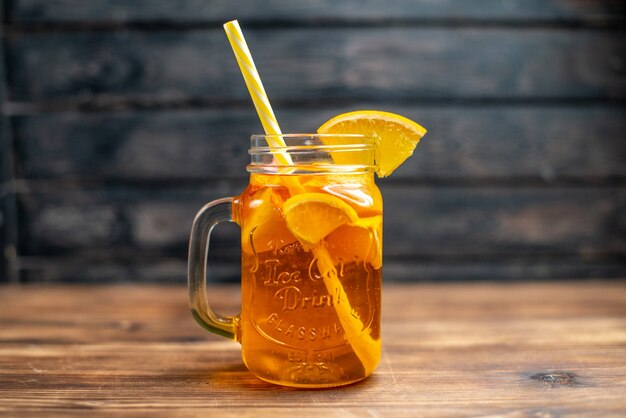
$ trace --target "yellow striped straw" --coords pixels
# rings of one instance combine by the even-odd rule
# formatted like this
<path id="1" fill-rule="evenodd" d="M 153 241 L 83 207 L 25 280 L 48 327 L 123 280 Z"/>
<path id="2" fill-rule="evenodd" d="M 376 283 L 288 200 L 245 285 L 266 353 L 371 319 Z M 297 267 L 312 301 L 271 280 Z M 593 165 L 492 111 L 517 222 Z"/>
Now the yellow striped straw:
<path id="1" fill-rule="evenodd" d="M 281 136 L 282 134 L 257 70 L 237 19 L 223 25 L 246 84 L 266 134 L 276 136 L 268 136 L 267 139 L 269 147 L 285 147 L 286 145 Z M 282 165 L 293 165 L 293 162 L 289 154 L 285 152 L 275 153 L 276 160 Z"/>

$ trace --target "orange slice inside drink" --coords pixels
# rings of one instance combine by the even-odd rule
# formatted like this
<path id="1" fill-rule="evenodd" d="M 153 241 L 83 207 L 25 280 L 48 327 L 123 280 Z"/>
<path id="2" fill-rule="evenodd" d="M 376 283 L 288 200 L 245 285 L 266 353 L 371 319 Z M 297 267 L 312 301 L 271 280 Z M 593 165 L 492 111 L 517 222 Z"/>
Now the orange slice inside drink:
<path id="1" fill-rule="evenodd" d="M 356 225 L 360 221 L 356 212 L 351 206 L 337 197 L 322 193 L 303 193 L 291 197 L 283 204 L 282 208 L 287 226 L 305 249 L 312 251 L 325 286 L 329 294 L 337 295 L 337 300 L 346 301 L 335 305 L 335 310 L 345 332 L 345 336 L 350 342 L 355 353 L 369 373 L 378 362 L 380 353 L 380 341 L 363 332 L 363 324 L 359 318 L 354 315 L 347 295 L 336 270 L 333 258 L 324 240 L 333 232 L 344 226 Z M 362 251 L 368 255 L 369 241 L 368 237 L 359 237 L 361 243 L 348 251 L 346 243 L 334 242 L 344 248 L 343 252 Z M 361 226 L 356 226 L 361 229 L 348 231 L 348 240 L 367 230 Z"/>
<path id="2" fill-rule="evenodd" d="M 378 216 L 360 219 L 354 224 L 345 224 L 340 226 L 328 235 L 325 239 L 330 254 L 334 264 L 354 262 L 360 263 L 364 263 L 374 269 L 378 269 L 382 267 L 382 244 L 380 234 L 382 223 L 382 216 Z"/>
<path id="3" fill-rule="evenodd" d="M 358 216 L 355 210 L 342 200 L 334 196 L 322 193 L 302 193 L 289 198 L 283 205 L 283 211 L 285 218 L 287 227 L 306 249 L 316 245 L 329 234 L 341 225 L 348 223 L 354 223 L 358 221 Z"/>

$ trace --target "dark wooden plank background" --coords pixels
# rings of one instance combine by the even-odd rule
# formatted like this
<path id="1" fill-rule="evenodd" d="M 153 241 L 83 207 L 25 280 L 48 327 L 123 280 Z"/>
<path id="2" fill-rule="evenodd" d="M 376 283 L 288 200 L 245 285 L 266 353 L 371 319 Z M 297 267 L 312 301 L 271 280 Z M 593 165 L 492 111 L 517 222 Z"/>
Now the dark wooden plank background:
<path id="1" fill-rule="evenodd" d="M 336 101 L 355 100 L 395 100 L 477 98 L 501 99 L 512 98 L 625 98 L 626 88 L 618 63 L 613 62 L 624 54 L 626 48 L 612 30 L 582 30 L 501 28 L 396 28 L 392 27 L 360 28 L 295 28 L 253 29 L 246 31 L 266 88 L 277 105 L 284 101 L 317 101 L 327 105 Z M 247 90 L 236 65 L 232 65 L 232 53 L 221 29 L 182 31 L 141 31 L 82 33 L 21 33 L 11 37 L 7 53 L 12 65 L 10 76 L 12 98 L 21 101 L 52 100 L 88 100 L 96 94 L 107 97 L 140 96 L 148 98 L 210 97 L 215 100 L 246 100 Z"/>
<path id="2" fill-rule="evenodd" d="M 386 202 L 385 277 L 390 280 L 439 280 L 608 277 L 626 276 L 626 47 L 623 41 L 626 6 L 623 1 L 527 0 L 358 1 L 290 1 L 106 0 L 75 1 L 5 0 L 3 26 L 2 127 L 4 277 L 29 281 L 184 281 L 187 232 L 194 213 L 206 200 L 238 193 L 245 184 L 248 136 L 261 130 L 220 24 L 234 17 L 241 22 L 284 131 L 311 131 L 334 114 L 360 108 L 379 108 L 404 114 L 423 123 L 431 131 L 412 158 L 391 178 L 380 182 Z M 219 227 L 212 257 L 216 280 L 233 280 L 238 276 L 236 226 Z"/>
<path id="3" fill-rule="evenodd" d="M 321 18 L 351 20 L 376 19 L 373 23 L 387 19 L 449 20 L 464 19 L 497 21 L 544 20 L 551 23 L 555 21 L 604 21 L 615 18 L 622 18 L 625 6 L 622 0 L 604 0 L 600 1 L 576 0 L 475 0 L 469 2 L 465 0 L 389 0 L 382 2 L 375 0 L 348 1 L 344 0 L 312 0 L 301 2 L 285 0 L 250 0 L 246 1 L 216 0 L 209 2 L 202 0 L 135 0 L 131 2 L 124 0 L 90 0 L 82 3 L 80 8 L 74 0 L 13 0 L 8 2 L 9 16 L 12 22 L 76 23 L 157 22 L 175 22 L 190 23 L 221 22 L 236 17 L 242 21 L 251 20 L 312 20 Z"/>
<path id="4" fill-rule="evenodd" d="M 437 180 L 456 181 L 492 181 L 518 179 L 532 179 L 549 181 L 568 180 L 579 182 L 618 180 L 626 176 L 626 142 L 624 138 L 624 109 L 617 106 L 591 105 L 496 104 L 480 105 L 391 105 L 384 103 L 367 103 L 371 108 L 383 108 L 419 119 L 431 130 L 412 158 L 389 179 L 424 183 Z M 249 132 L 259 132 L 258 118 L 252 109 L 188 109 L 179 111 L 153 110 L 140 112 L 54 113 L 48 112 L 13 116 L 14 134 L 20 139 L 19 156 L 22 178 L 31 180 L 70 179 L 149 180 L 166 182 L 171 180 L 200 181 L 217 176 L 241 178 L 249 159 L 247 152 Z M 279 111 L 285 130 L 294 131 L 300 127 L 309 133 L 333 115 L 350 110 L 355 106 L 326 106 L 322 109 L 288 109 Z M 211 158 L 218 153 L 219 159 Z"/>

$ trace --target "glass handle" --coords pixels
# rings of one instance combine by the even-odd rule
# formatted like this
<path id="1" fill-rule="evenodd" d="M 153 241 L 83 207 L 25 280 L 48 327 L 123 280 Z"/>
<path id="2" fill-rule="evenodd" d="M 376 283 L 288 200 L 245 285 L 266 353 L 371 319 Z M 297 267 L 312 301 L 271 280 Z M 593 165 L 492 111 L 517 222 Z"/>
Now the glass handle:
<path id="1" fill-rule="evenodd" d="M 197 214 L 193 222 L 190 238 L 188 266 L 188 279 L 189 303 L 192 314 L 196 321 L 206 330 L 233 340 L 238 341 L 239 316 L 223 316 L 215 312 L 208 303 L 206 287 L 206 270 L 210 236 L 213 229 L 217 224 L 227 221 L 232 222 L 232 210 L 233 198 L 229 197 L 212 201 L 203 207 Z"/>

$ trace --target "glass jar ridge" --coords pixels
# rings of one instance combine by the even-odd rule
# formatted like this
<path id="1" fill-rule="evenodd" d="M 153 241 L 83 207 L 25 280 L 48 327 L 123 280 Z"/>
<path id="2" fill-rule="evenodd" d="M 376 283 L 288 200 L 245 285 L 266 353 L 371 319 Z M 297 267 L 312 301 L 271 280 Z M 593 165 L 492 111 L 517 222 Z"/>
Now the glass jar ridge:
<path id="1" fill-rule="evenodd" d="M 249 153 L 251 161 L 246 170 L 251 173 L 267 174 L 276 173 L 279 169 L 281 174 L 314 174 L 337 173 L 362 173 L 375 171 L 375 147 L 376 141 L 374 137 L 358 134 L 291 134 L 271 135 L 252 135 Z M 292 164 L 284 164 L 285 158 L 276 158 L 276 155 L 288 156 Z M 284 146 L 270 146 L 277 143 L 283 143 Z"/>

